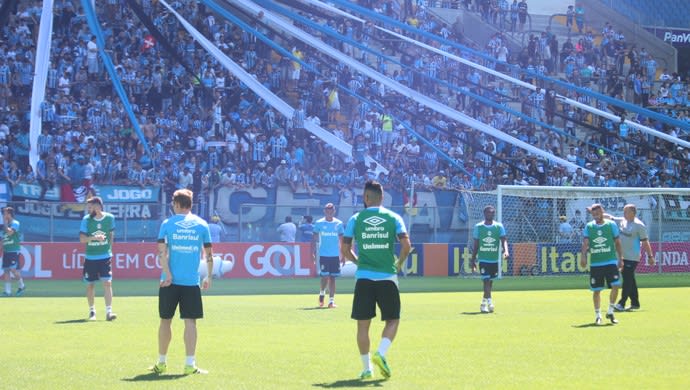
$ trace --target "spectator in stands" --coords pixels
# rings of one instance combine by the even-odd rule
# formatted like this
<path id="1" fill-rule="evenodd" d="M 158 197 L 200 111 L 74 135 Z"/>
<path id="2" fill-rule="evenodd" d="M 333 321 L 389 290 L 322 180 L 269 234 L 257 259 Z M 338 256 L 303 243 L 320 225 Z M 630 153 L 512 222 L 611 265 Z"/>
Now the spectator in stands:
<path id="1" fill-rule="evenodd" d="M 279 234 L 279 240 L 282 242 L 295 242 L 295 238 L 297 230 L 296 225 L 292 221 L 292 216 L 285 216 L 285 222 L 278 227 L 277 230 Z"/>
<path id="2" fill-rule="evenodd" d="M 528 6 L 526 2 L 526 0 L 521 0 L 521 1 L 518 5 L 519 29 L 520 32 L 524 31 L 524 28 L 527 20 L 528 14 Z"/>

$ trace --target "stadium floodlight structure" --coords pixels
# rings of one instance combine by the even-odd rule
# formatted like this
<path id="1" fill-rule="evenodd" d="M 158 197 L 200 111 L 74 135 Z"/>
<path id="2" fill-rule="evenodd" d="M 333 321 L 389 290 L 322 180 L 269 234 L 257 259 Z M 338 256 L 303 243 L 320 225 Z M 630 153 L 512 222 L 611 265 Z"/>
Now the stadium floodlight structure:
<path id="1" fill-rule="evenodd" d="M 472 246 L 471 228 L 474 224 L 483 220 L 483 208 L 488 205 L 496 206 L 496 220 L 505 226 L 508 241 L 512 249 L 509 264 L 499 264 L 499 275 L 506 273 L 514 275 L 552 275 L 585 272 L 579 265 L 583 227 L 591 218 L 586 208 L 594 203 L 600 203 L 607 213 L 623 218 L 623 207 L 627 204 L 634 204 L 637 208 L 637 217 L 645 223 L 656 262 L 654 267 L 646 266 L 646 258 L 642 257 L 641 272 L 669 272 L 690 271 L 688 260 L 690 256 L 690 188 L 581 187 L 500 185 L 495 192 L 466 192 L 462 194 L 467 207 L 468 235 L 468 247 Z M 561 231 L 561 224 L 566 222 L 573 230 L 569 234 L 567 227 Z"/>

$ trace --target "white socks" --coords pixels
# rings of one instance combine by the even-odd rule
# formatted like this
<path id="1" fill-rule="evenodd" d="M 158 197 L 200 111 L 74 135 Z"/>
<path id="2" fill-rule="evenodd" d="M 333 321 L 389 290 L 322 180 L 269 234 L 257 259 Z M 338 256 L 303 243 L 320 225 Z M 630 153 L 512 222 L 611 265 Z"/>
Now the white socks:
<path id="1" fill-rule="evenodd" d="M 188 366 L 195 366 L 195 356 L 191 355 L 193 356 L 186 356 L 186 363 L 184 363 Z"/>
<path id="2" fill-rule="evenodd" d="M 365 355 L 361 355 L 361 358 L 363 366 L 363 370 L 371 370 L 371 367 L 370 354 L 363 354 Z"/>
<path id="3" fill-rule="evenodd" d="M 167 361 L 167 355 L 159 355 L 159 363 L 164 363 L 164 365 Z"/>
<path id="4" fill-rule="evenodd" d="M 112 306 L 106 306 L 106 313 L 110 314 L 111 312 L 112 314 Z"/>
<path id="5" fill-rule="evenodd" d="M 610 303 L 608 309 L 607 314 L 613 314 L 614 310 L 614 305 L 615 305 L 614 303 Z"/>
<path id="6" fill-rule="evenodd" d="M 392 341 L 388 338 L 385 337 L 381 339 L 378 349 L 378 353 L 382 356 L 386 357 L 385 356 L 392 343 Z"/>

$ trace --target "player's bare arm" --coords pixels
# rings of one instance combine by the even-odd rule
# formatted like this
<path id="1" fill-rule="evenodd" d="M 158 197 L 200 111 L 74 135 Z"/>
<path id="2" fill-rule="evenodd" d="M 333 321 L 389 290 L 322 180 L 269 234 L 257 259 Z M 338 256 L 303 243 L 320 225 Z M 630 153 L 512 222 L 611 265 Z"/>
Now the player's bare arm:
<path id="1" fill-rule="evenodd" d="M 398 239 L 400 243 L 401 247 L 398 259 L 396 263 L 396 268 L 399 272 L 401 270 L 402 264 L 404 264 L 411 250 L 411 244 L 409 236 L 405 233 L 398 234 Z"/>
<path id="2" fill-rule="evenodd" d="M 312 236 L 311 246 L 312 254 L 312 258 L 315 265 L 318 256 L 319 238 L 319 233 L 315 232 Z"/>
<path id="3" fill-rule="evenodd" d="M 477 268 L 476 261 L 479 245 L 479 241 L 478 239 L 474 239 L 473 244 L 473 248 L 472 255 L 470 263 L 471 263 L 472 271 L 475 272 Z"/>
<path id="4" fill-rule="evenodd" d="M 587 257 L 589 249 L 589 240 L 586 236 L 583 240 L 583 242 L 581 252 L 581 257 L 580 264 L 582 268 L 586 268 L 587 264 Z"/>
<path id="5" fill-rule="evenodd" d="M 341 246 L 341 253 L 342 257 L 346 260 L 349 260 L 356 264 L 358 263 L 358 260 L 356 256 L 352 251 L 352 243 L 353 239 L 350 237 L 343 237 L 342 243 Z"/>
<path id="6" fill-rule="evenodd" d="M 204 249 L 206 257 L 207 271 L 207 275 L 202 282 L 201 288 L 205 290 L 211 288 L 211 281 L 213 273 L 213 251 L 211 242 L 204 244 Z"/>
<path id="7" fill-rule="evenodd" d="M 618 269 L 622 269 L 624 264 L 623 261 L 622 250 L 622 246 L 619 238 L 617 236 L 614 241 L 617 255 L 618 265 Z"/>
<path id="8" fill-rule="evenodd" d="M 171 272 L 169 267 L 169 263 L 167 245 L 163 240 L 158 242 L 158 255 L 160 264 L 163 272 L 166 278 L 160 281 L 160 286 L 165 287 L 170 286 L 172 282 L 172 277 Z"/>
<path id="9" fill-rule="evenodd" d="M 501 240 L 503 248 L 503 258 L 505 259 L 509 258 L 510 255 L 509 252 L 507 240 L 505 237 L 502 237 Z"/>

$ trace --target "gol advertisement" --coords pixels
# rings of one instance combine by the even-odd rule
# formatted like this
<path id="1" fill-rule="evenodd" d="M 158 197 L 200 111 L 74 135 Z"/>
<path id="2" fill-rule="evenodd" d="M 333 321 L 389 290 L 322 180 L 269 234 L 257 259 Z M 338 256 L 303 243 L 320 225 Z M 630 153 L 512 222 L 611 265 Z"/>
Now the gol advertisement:
<path id="1" fill-rule="evenodd" d="M 309 244 L 293 243 L 223 243 L 214 245 L 214 255 L 222 260 L 222 277 L 251 278 L 307 277 L 316 275 Z M 26 277 L 40 279 L 81 279 L 84 257 L 84 245 L 77 243 L 24 243 L 22 247 L 20 258 L 22 274 Z M 112 260 L 113 277 L 121 279 L 144 279 L 159 278 L 161 270 L 158 259 L 156 243 L 115 243 Z"/>

